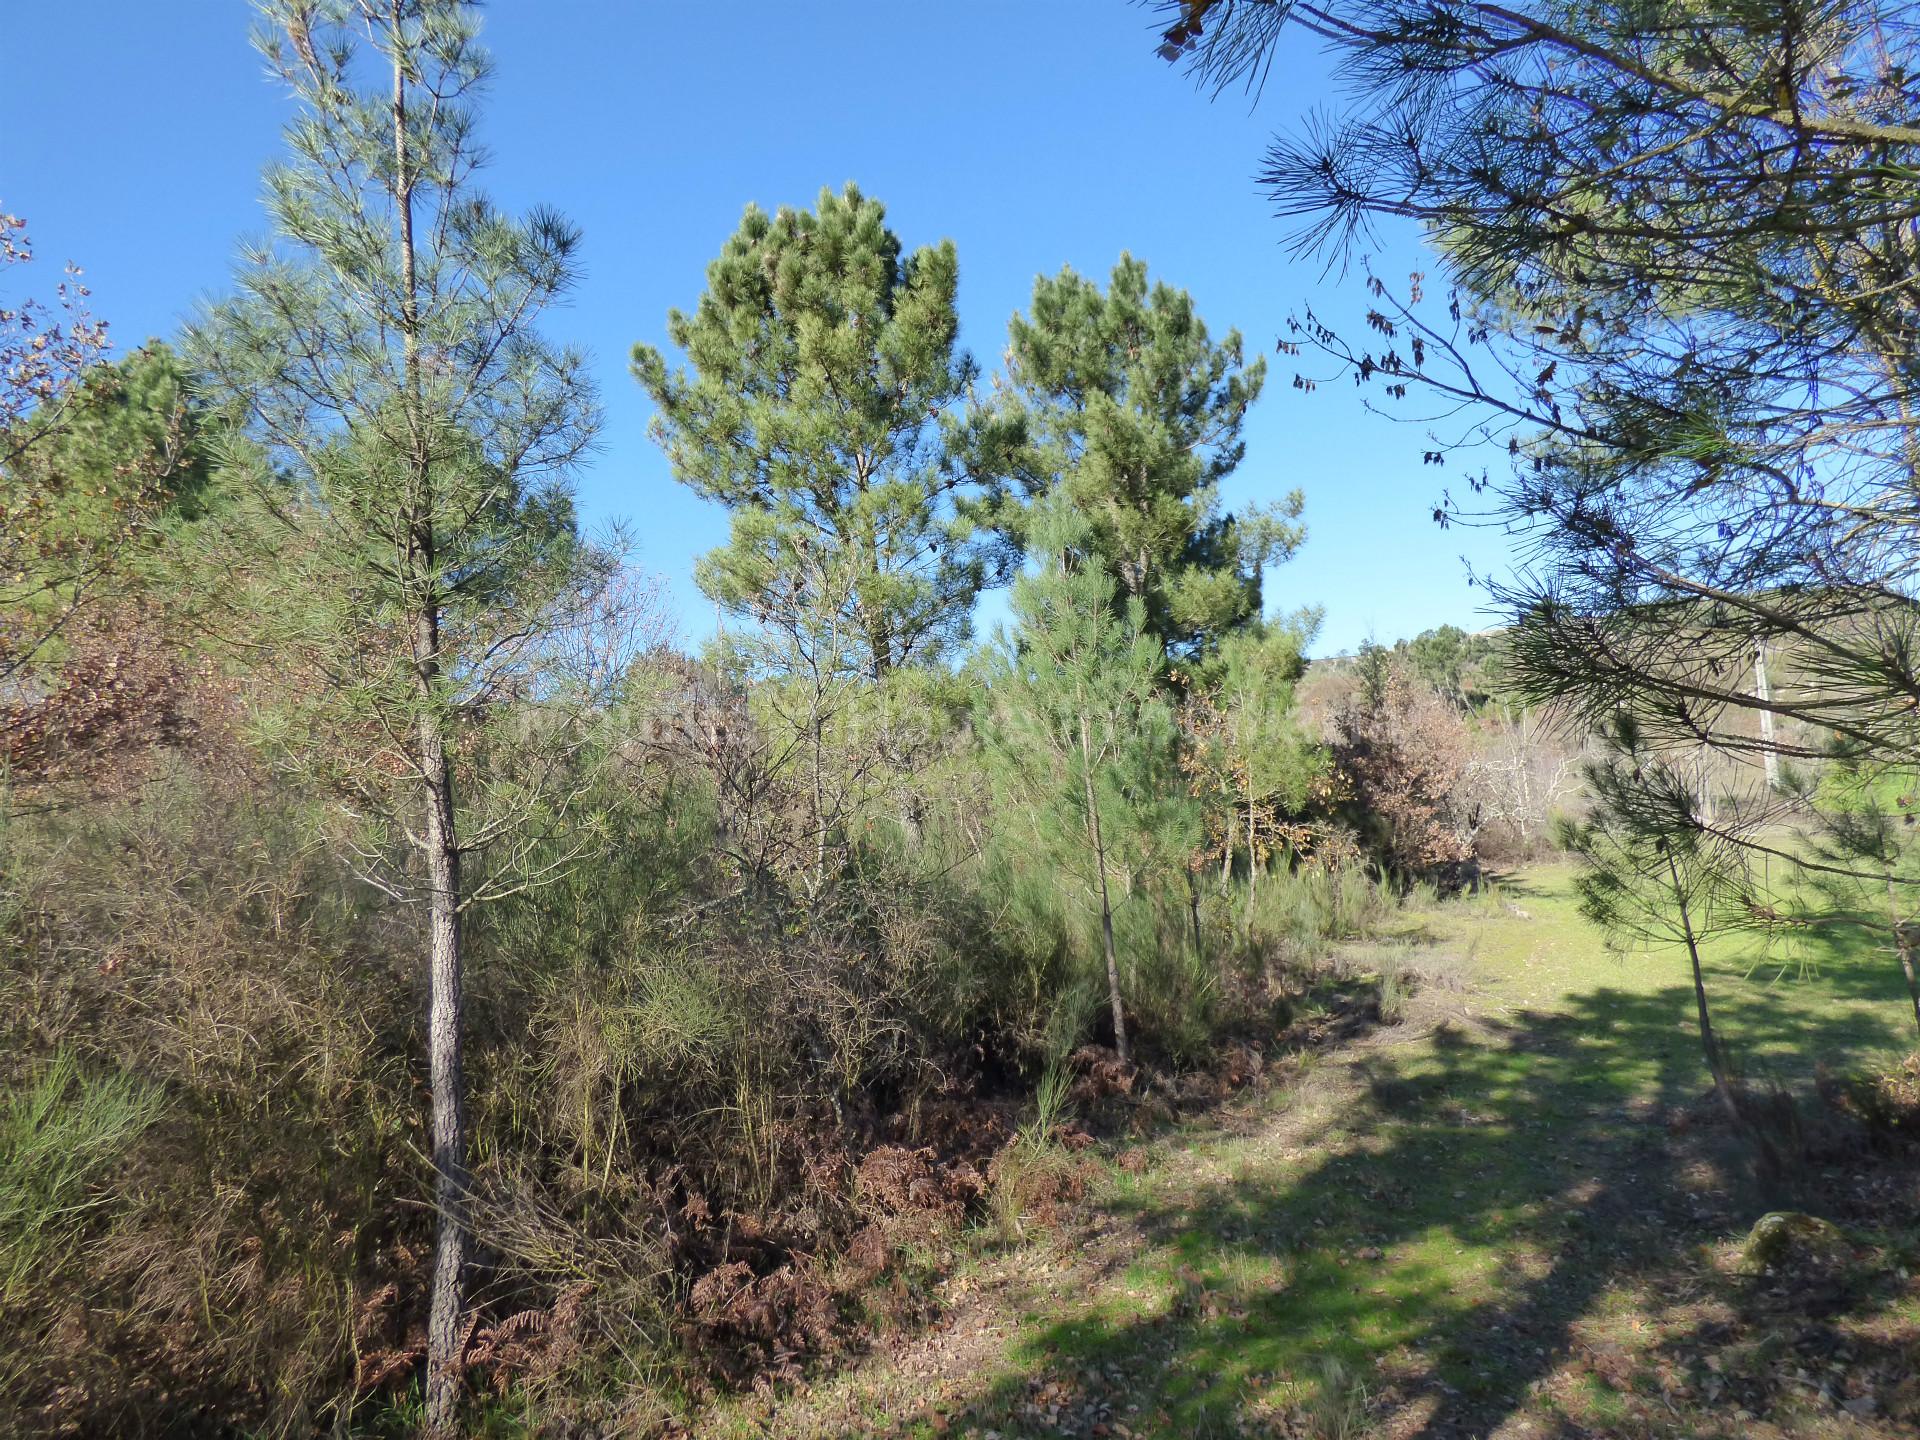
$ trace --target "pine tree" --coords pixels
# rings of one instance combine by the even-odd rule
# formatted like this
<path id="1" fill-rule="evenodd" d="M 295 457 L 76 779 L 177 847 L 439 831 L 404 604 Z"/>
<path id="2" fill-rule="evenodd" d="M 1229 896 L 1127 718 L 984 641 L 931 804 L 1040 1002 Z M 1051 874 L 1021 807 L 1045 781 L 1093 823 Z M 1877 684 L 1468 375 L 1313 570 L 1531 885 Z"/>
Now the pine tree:
<path id="1" fill-rule="evenodd" d="M 189 504 L 206 477 L 178 367 L 165 345 L 150 345 L 112 364 L 106 324 L 90 314 L 80 272 L 70 266 L 54 287 L 54 301 L 0 296 L 0 685 L 45 660 L 44 649 L 120 579 L 134 541 L 151 533 L 169 510 Z M 24 220 L 0 212 L 0 280 L 10 280 L 33 261 L 33 249 Z"/>
<path id="2" fill-rule="evenodd" d="M 172 600 L 165 574 L 178 548 L 168 538 L 190 529 L 206 503 L 209 484 L 208 444 L 180 362 L 166 345 L 154 343 L 113 364 L 94 365 L 60 398 L 53 413 L 30 417 L 8 460 L 0 460 L 0 511 L 18 526 L 0 541 L 0 683 L 0 750 L 0 762 L 14 786 L 124 773 L 128 757 L 161 738 L 178 739 L 189 726 L 182 709 L 186 677 L 174 628 L 164 621 Z"/>
<path id="3" fill-rule="evenodd" d="M 1415 398 L 1430 465 L 1498 440 L 1514 461 L 1507 477 L 1478 473 L 1434 510 L 1440 522 L 1494 524 L 1514 535 L 1527 563 L 1489 588 L 1514 621 L 1507 676 L 1522 700 L 1554 705 L 1592 727 L 1629 712 L 1646 746 L 1752 776 L 1732 804 L 1684 804 L 1668 790 L 1667 827 L 1770 856 L 1803 884 L 1851 883 L 1846 909 L 1885 902 L 1895 951 L 1908 953 L 1913 864 L 1881 841 L 1908 830 L 1893 797 L 1911 793 L 1920 738 L 1920 604 L 1914 599 L 1920 274 L 1910 223 L 1920 201 L 1920 37 L 1904 7 L 1881 1 L 1474 7 L 1361 0 L 1338 11 L 1168 2 L 1167 48 L 1213 84 L 1262 81 L 1284 26 L 1297 22 L 1326 36 L 1354 84 L 1342 113 L 1275 141 L 1264 178 L 1300 249 L 1357 249 L 1377 216 L 1417 220 L 1434 236 L 1447 286 L 1426 305 L 1420 276 L 1400 295 L 1374 277 L 1365 336 L 1343 336 L 1308 312 L 1287 346 L 1318 351 L 1390 403 Z M 1795 819 L 1817 833 L 1810 845 L 1777 846 L 1762 821 Z M 1886 826 L 1859 825 L 1856 804 L 1880 805 Z M 1434 400 L 1458 429 L 1433 437 Z M 1909 978 L 1909 999 L 1920 1022 L 1920 980 Z"/>
<path id="4" fill-rule="evenodd" d="M 859 672 L 877 680 L 893 668 L 933 660 L 965 635 L 983 571 L 955 522 L 950 501 L 968 474 L 949 457 L 941 423 L 965 397 L 978 369 L 957 343 L 957 255 L 950 240 L 906 254 L 880 203 L 850 185 L 839 195 L 824 190 L 814 211 L 783 208 L 771 216 L 752 206 L 707 272 L 707 288 L 693 313 L 670 312 L 668 338 L 687 357 L 686 369 L 673 370 L 659 349 L 636 344 L 632 370 L 659 409 L 653 427 L 680 482 L 731 511 L 731 540 L 699 561 L 697 583 L 720 607 L 753 623 L 837 635 Z"/>
<path id="5" fill-rule="evenodd" d="M 426 1428 L 437 1437 L 456 1433 L 469 1203 L 463 1068 L 463 931 L 472 904 L 539 879 L 518 867 L 566 797 L 551 784 L 561 762 L 480 764 L 510 739 L 489 721 L 502 698 L 520 698 L 519 732 L 541 729 L 540 705 L 558 697 L 542 645 L 596 593 L 597 560 L 577 541 L 566 477 L 598 418 L 579 357 L 542 341 L 532 319 L 573 281 L 578 232 L 548 211 L 518 221 L 495 210 L 476 189 L 475 101 L 488 72 L 471 4 L 447 0 L 266 0 L 257 43 L 300 107 L 286 134 L 291 156 L 267 172 L 268 201 L 278 238 L 246 252 L 236 298 L 213 306 L 193 331 L 192 360 L 238 436 L 224 460 L 241 498 L 220 518 L 216 618 L 276 667 L 281 702 L 258 719 L 281 759 L 332 785 L 352 826 L 342 837 L 368 880 L 424 909 L 434 1201 L 438 1218 L 427 1334 Z"/>
<path id="6" fill-rule="evenodd" d="M 1696 806 L 1697 793 L 1689 778 L 1652 750 L 1631 715 L 1622 715 L 1607 729 L 1604 754 L 1587 769 L 1595 803 L 1586 819 L 1560 821 L 1557 837 L 1562 847 L 1585 862 L 1576 882 L 1582 914 L 1615 941 L 1680 945 L 1688 956 L 1698 1036 L 1717 1099 L 1732 1125 L 1757 1146 L 1764 1165 L 1777 1171 L 1782 1160 L 1737 1081 L 1713 1021 L 1700 947 L 1715 935 L 1753 929 L 1752 878 L 1741 836 L 1723 834 L 1706 825 L 1673 825 L 1672 813 Z"/>
<path id="7" fill-rule="evenodd" d="M 1444 625 L 1421 632 L 1410 640 L 1397 641 L 1393 650 L 1410 664 L 1413 674 L 1441 695 L 1471 714 L 1491 699 L 1498 686 L 1501 657 L 1495 641 L 1486 635 L 1469 634 L 1456 626 Z"/>
<path id="8" fill-rule="evenodd" d="M 1277 846 L 1288 834 L 1287 819 L 1306 810 L 1314 782 L 1327 772 L 1327 752 L 1302 731 L 1294 714 L 1294 689 L 1305 669 L 1303 651 L 1319 621 L 1310 611 L 1288 623 L 1251 627 L 1232 633 L 1222 645 L 1217 681 L 1188 694 L 1187 726 L 1194 739 L 1187 758 L 1188 772 L 1213 799 L 1222 858 L 1221 885 L 1224 890 L 1236 851 L 1243 837 L 1250 867 L 1246 914 L 1252 919 L 1260 875 Z"/>
<path id="9" fill-rule="evenodd" d="M 1011 803 L 1031 825 L 1033 840 L 1082 878 L 1098 913 L 1116 1050 L 1124 1063 L 1130 1056 L 1121 968 L 1115 945 L 1113 881 L 1130 890 L 1168 849 L 1165 838 L 1175 830 L 1186 836 L 1182 860 L 1196 838 L 1190 813 L 1178 813 L 1181 794 L 1175 772 L 1177 736 L 1171 711 L 1161 694 L 1165 663 L 1138 596 L 1116 605 L 1115 583 L 1102 567 L 1081 559 L 1090 536 L 1085 521 L 1057 501 L 1037 511 L 1029 533 L 1038 567 L 1015 581 L 1011 603 L 1017 625 L 983 656 L 979 724 Z"/>
<path id="10" fill-rule="evenodd" d="M 1115 580 L 1120 598 L 1143 602 L 1149 627 L 1171 659 L 1190 664 L 1209 656 L 1226 633 L 1260 615 L 1262 570 L 1289 557 L 1304 537 L 1299 491 L 1268 507 L 1226 513 L 1219 488 L 1244 459 L 1243 420 L 1265 382 L 1265 360 L 1246 362 L 1237 330 L 1214 342 L 1187 292 L 1149 281 L 1146 264 L 1123 254 L 1105 290 L 1070 269 L 1036 280 L 1029 315 L 1012 317 L 1005 407 L 1023 429 L 1029 446 L 1015 473 L 992 477 L 989 490 L 968 511 L 1018 546 L 1030 542 L 1036 504 L 1056 490 L 1090 522 L 1088 547 Z"/>

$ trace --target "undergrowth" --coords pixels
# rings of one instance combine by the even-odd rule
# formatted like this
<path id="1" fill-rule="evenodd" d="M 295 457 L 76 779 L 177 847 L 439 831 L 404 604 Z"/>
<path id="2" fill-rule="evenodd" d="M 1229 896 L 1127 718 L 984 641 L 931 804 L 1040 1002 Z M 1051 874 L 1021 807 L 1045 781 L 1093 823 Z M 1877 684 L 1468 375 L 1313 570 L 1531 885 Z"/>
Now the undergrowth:
<path id="1" fill-rule="evenodd" d="M 1052 1222 L 1098 1178 L 1081 1123 L 1116 1125 L 1215 1083 L 1144 1082 L 1112 1061 L 1099 947 L 1086 907 L 1008 849 L 972 847 L 949 811 L 930 806 L 917 850 L 857 849 L 826 904 L 785 882 L 766 889 L 726 861 L 719 831 L 746 824 L 699 766 L 637 764 L 614 748 L 591 774 L 610 844 L 597 862 L 474 915 L 468 1025 L 477 1253 L 467 1354 L 470 1386 L 491 1410 L 592 1427 L 631 1423 L 635 1407 L 796 1374 L 856 1345 L 874 1325 L 916 1324 L 932 1237 L 977 1216 L 1011 1239 Z M 325 846 L 316 805 L 235 753 L 163 757 L 141 787 L 14 816 L 1 836 L 4 1070 L 0 1075 L 0 1341 L 10 1433 L 238 1426 L 257 1436 L 402 1429 L 421 1363 L 431 1213 L 403 1198 L 426 1193 L 420 1039 L 424 983 L 411 959 L 419 917 L 364 883 Z M 1393 896 L 1360 872 L 1306 869 L 1188 896 L 1123 898 L 1115 915 L 1142 1075 L 1259 1074 L 1258 1048 L 1288 1026 L 1306 969 L 1393 913 Z"/>

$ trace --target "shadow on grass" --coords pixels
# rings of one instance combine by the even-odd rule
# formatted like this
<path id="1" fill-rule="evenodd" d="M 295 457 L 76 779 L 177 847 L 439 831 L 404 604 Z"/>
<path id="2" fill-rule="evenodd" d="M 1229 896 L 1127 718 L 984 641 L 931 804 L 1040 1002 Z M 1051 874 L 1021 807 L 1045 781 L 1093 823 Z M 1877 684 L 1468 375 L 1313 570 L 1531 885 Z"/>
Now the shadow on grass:
<path id="1" fill-rule="evenodd" d="M 1558 897 L 1561 892 L 1552 886 L 1541 882 L 1534 876 L 1534 866 L 1501 869 L 1489 868 L 1483 874 L 1482 881 L 1483 891 L 1501 900 L 1535 899 L 1550 896 Z"/>
<path id="2" fill-rule="evenodd" d="M 1519 1011 L 1470 1031 L 1442 1026 L 1425 1045 L 1369 1045 L 1351 1054 L 1360 1090 L 1315 1133 L 1299 1133 L 1231 1163 L 1227 1179 L 1168 1173 L 1123 1190 L 1108 1206 L 1147 1237 L 1131 1266 L 1063 1299 L 1057 1317 L 1031 1320 L 1009 1355 L 1014 1370 L 983 1377 L 946 1422 L 953 1433 L 1050 1434 L 1165 1436 L 1338 1433 L 1353 1376 L 1402 1415 L 1397 1435 L 1484 1437 L 1528 1403 L 1529 1387 L 1552 1372 L 1575 1343 L 1573 1323 L 1605 1303 L 1606 1292 L 1696 1242 L 1719 1238 L 1765 1209 L 1726 1141 L 1698 1119 L 1704 1078 L 1685 985 L 1649 991 L 1599 988 L 1553 1012 Z M 1754 990 L 1722 1005 L 1722 1023 L 1755 1053 L 1818 1056 L 1841 1066 L 1902 1043 L 1896 1006 L 1865 1020 L 1857 1009 L 1797 1006 Z M 910 1416 L 847 1434 L 926 1434 L 924 1417 Z M 1667 1124 L 1692 1124 L 1687 1145 L 1670 1144 Z M 1862 973 L 1860 995 L 1886 993 Z"/>

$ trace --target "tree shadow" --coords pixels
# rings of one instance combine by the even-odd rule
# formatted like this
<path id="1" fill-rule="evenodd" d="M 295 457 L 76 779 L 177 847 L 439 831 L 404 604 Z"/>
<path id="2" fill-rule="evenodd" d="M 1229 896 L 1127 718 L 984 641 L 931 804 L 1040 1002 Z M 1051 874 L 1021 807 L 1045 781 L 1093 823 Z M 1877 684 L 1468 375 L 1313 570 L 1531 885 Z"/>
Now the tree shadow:
<path id="1" fill-rule="evenodd" d="M 1466 1028 L 1442 1022 L 1427 1045 L 1366 1044 L 1346 1054 L 1358 1084 L 1316 1127 L 1306 1126 L 1225 1177 L 1173 1176 L 1120 1191 L 1104 1208 L 1147 1238 L 1128 1269 L 1086 1277 L 1073 1314 L 1031 1327 L 1010 1353 L 1015 1372 L 981 1377 L 941 1426 L 962 1433 L 1182 1436 L 1299 1433 L 1302 1411 L 1326 1416 L 1355 1401 L 1355 1379 L 1397 1417 L 1396 1436 L 1485 1437 L 1528 1404 L 1529 1392 L 1582 1344 L 1575 1326 L 1637 1275 L 1692 1245 L 1721 1238 L 1779 1200 L 1760 1191 L 1702 1097 L 1705 1083 L 1686 985 L 1650 990 L 1598 988 L 1551 1012 L 1524 1010 Z M 1725 1002 L 1722 1020 L 1752 1054 L 1817 1056 L 1842 1065 L 1898 1044 L 1898 1007 L 1866 1018 L 1855 1009 L 1769 1003 L 1763 995 Z M 1839 993 L 1883 999 L 1889 990 L 1865 975 L 1829 977 Z M 917 1434 L 921 1416 L 905 1416 L 847 1434 Z M 1576 1432 L 1549 1414 L 1532 1414 L 1535 1435 Z"/>
<path id="2" fill-rule="evenodd" d="M 1533 867 L 1522 866 L 1513 868 L 1488 868 L 1483 872 L 1483 888 L 1506 899 L 1558 897 L 1562 892 L 1542 882 L 1535 876 Z"/>

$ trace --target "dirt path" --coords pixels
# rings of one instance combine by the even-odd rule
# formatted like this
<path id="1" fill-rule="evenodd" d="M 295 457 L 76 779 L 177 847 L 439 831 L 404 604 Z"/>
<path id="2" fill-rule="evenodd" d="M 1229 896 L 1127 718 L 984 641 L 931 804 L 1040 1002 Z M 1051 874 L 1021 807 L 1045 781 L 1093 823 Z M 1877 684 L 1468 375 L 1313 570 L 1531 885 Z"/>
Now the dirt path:
<path id="1" fill-rule="evenodd" d="M 1163 1422 L 1128 1394 L 1125 1384 L 1139 1366 L 1099 1365 L 1061 1376 L 1029 1376 L 1010 1358 L 1038 1316 L 1069 1315 L 1095 1297 L 1104 1303 L 1138 1302 L 1137 1315 L 1164 1322 L 1189 1306 L 1204 1314 L 1221 1308 L 1197 1270 L 1175 1267 L 1179 1289 L 1129 1283 L 1130 1272 L 1159 1263 L 1162 1240 L 1124 1204 L 1099 1203 L 1057 1230 L 979 1255 L 939 1286 L 943 1317 L 928 1330 L 894 1337 L 847 1370 L 824 1382 L 742 1408 L 728 1417 L 723 1433 L 807 1437 L 995 1432 L 986 1419 L 971 1415 L 985 1393 L 998 1396 L 1004 1434 L 1148 1435 Z M 1465 1007 L 1450 998 L 1422 1006 L 1420 1015 L 1300 1067 L 1278 1088 L 1241 1098 L 1140 1150 L 1152 1178 L 1173 1175 L 1199 1192 L 1248 1183 L 1251 1169 L 1292 1164 L 1345 1135 L 1345 1122 L 1365 1100 L 1380 1053 L 1430 1042 L 1437 1027 L 1453 1023 Z"/>
<path id="2" fill-rule="evenodd" d="M 973 1253 L 936 1288 L 941 1317 L 929 1330 L 881 1340 L 872 1354 L 816 1385 L 734 1408 L 702 1434 L 779 1436 L 1396 1437 L 1570 1436 L 1889 1437 L 1920 1432 L 1920 1396 L 1900 1356 L 1920 1338 L 1920 1286 L 1865 1249 L 1816 1326 L 1797 1318 L 1806 1296 L 1737 1275 L 1735 1242 L 1757 1212 L 1701 1104 L 1682 987 L 1595 968 L 1589 941 L 1567 927 L 1565 899 L 1548 890 L 1529 900 L 1524 918 L 1490 910 L 1425 932 L 1401 957 L 1436 961 L 1401 1022 L 1292 1063 L 1281 1076 L 1118 1158 L 1096 1202 L 1062 1228 Z M 1822 1024 L 1807 1011 L 1771 1023 Z M 1472 956 L 1473 984 L 1455 986 Z"/>

